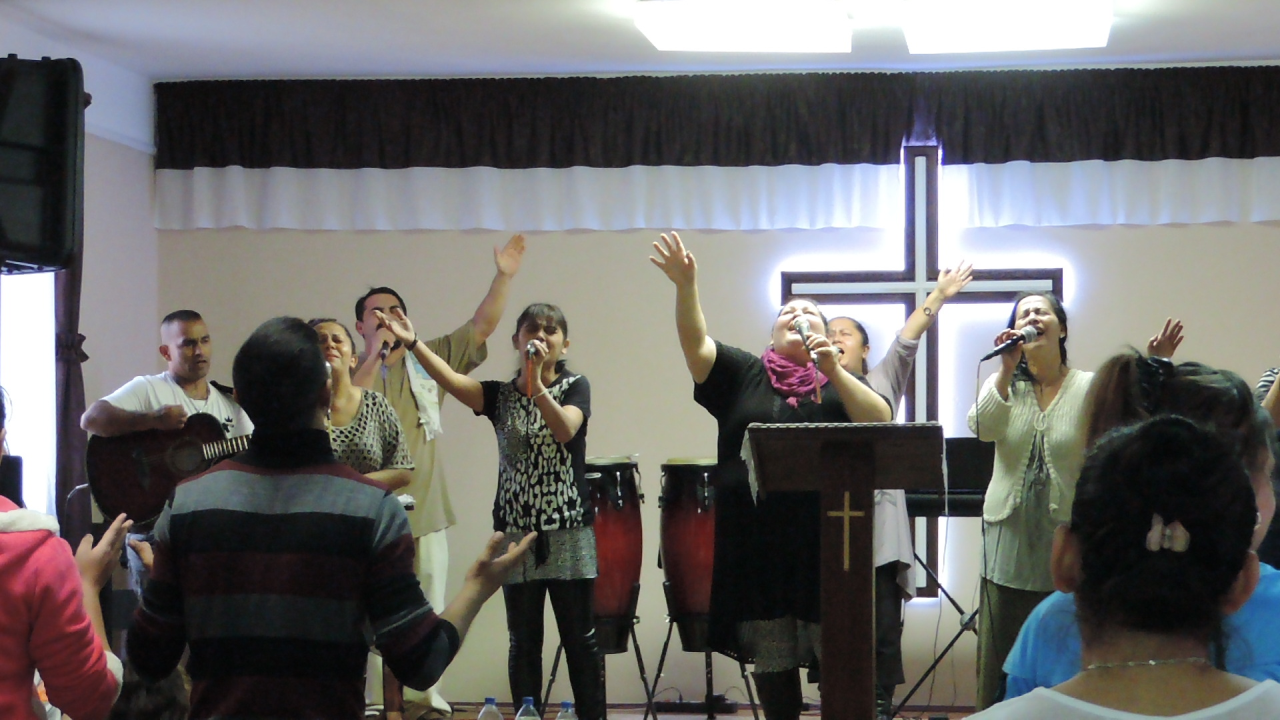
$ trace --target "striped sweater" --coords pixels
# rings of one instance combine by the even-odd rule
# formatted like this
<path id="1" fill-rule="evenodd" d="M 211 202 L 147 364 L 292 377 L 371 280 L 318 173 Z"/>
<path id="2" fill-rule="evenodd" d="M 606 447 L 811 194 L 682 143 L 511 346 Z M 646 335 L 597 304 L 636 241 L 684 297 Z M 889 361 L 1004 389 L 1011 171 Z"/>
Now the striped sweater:
<path id="1" fill-rule="evenodd" d="M 142 675 L 159 678 L 171 672 L 188 645 L 192 718 L 358 718 L 363 716 L 363 677 L 370 630 L 389 667 L 407 686 L 424 689 L 433 685 L 458 650 L 457 630 L 434 614 L 413 572 L 413 542 L 405 512 L 386 487 L 334 462 L 327 433 L 318 429 L 285 435 L 257 432 L 248 451 L 180 484 L 171 503 L 156 524 L 155 567 L 128 637 L 128 656 Z"/>

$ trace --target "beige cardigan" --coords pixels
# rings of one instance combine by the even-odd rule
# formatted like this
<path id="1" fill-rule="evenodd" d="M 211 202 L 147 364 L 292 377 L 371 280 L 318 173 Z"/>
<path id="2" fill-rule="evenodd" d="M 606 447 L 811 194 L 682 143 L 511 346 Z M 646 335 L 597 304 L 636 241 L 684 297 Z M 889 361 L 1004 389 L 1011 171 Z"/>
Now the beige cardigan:
<path id="1" fill-rule="evenodd" d="M 1021 502 L 1024 476 L 1038 419 L 1044 429 L 1047 466 L 1050 473 L 1050 515 L 1058 523 L 1069 523 L 1076 482 L 1083 463 L 1086 431 L 1085 400 L 1094 373 L 1070 369 L 1057 395 L 1044 413 L 1040 412 L 1031 383 L 1015 382 L 1011 384 L 1009 401 L 1002 400 L 995 386 L 996 375 L 989 376 L 984 383 L 977 402 L 968 413 L 968 426 L 981 440 L 996 443 L 996 452 L 992 479 L 985 495 L 983 517 L 985 522 L 998 523 L 1006 519 Z"/>

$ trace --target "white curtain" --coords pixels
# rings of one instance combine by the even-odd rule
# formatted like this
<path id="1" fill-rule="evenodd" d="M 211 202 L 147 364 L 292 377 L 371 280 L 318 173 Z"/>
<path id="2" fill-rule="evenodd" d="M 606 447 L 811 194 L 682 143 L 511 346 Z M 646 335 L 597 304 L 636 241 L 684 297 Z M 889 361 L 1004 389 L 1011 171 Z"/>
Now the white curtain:
<path id="1" fill-rule="evenodd" d="M 510 231 L 619 230 L 642 228 L 685 228 L 726 230 L 807 229 L 842 227 L 900 227 L 904 198 L 898 165 L 778 166 L 774 167 L 657 167 L 540 169 L 436 168 L 331 170 L 282 168 L 248 169 L 238 167 L 156 171 L 156 227 L 175 230 L 241 227 L 253 229 L 354 230 L 493 229 Z"/>
<path id="2" fill-rule="evenodd" d="M 1170 160 L 1155 162 L 1131 161 L 1084 161 L 1064 163 L 1011 162 L 1004 164 L 948 165 L 940 171 L 940 225 L 945 228 L 990 227 L 1013 225 L 1046 226 L 1130 224 L 1135 225 L 1190 224 L 1221 222 L 1247 223 L 1280 220 L 1280 158 L 1270 157 L 1251 159 Z"/>

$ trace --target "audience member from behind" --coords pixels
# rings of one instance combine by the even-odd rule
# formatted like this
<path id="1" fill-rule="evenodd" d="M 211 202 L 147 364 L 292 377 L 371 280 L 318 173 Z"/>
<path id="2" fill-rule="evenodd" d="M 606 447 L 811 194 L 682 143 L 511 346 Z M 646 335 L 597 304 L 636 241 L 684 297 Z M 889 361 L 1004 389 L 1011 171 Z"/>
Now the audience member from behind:
<path id="1" fill-rule="evenodd" d="M 461 592 L 438 616 L 425 599 L 413 571 L 413 541 L 405 511 L 387 488 L 336 462 L 323 421 L 330 401 L 329 370 L 320 350 L 316 332 L 299 318 L 267 320 L 247 339 L 235 358 L 233 373 L 238 398 L 256 427 L 248 450 L 181 484 L 156 525 L 152 575 L 128 638 L 130 660 L 141 676 L 155 679 L 169 675 L 188 646 L 192 718 L 362 717 L 367 626 L 386 662 L 406 685 L 429 688 L 454 658 L 476 613 L 532 544 L 533 534 L 501 551 L 502 534 L 491 537 L 482 557 L 469 569 Z"/>
<path id="2" fill-rule="evenodd" d="M 1088 436 L 1091 442 L 1109 430 L 1164 414 L 1175 414 L 1194 420 L 1215 431 L 1249 472 L 1258 512 L 1246 519 L 1254 550 L 1265 535 L 1274 515 L 1276 502 L 1271 476 L 1275 466 L 1270 418 L 1250 396 L 1248 385 L 1234 373 L 1191 362 L 1174 365 L 1158 358 L 1143 358 L 1133 351 L 1112 357 L 1098 370 L 1087 401 Z M 1069 679 L 1081 669 L 1081 636 L 1076 621 L 1076 598 L 1071 594 L 1056 592 L 1038 606 L 1026 622 L 1003 668 L 1008 675 L 1007 697 L 1018 697 L 1038 687 L 1052 687 Z M 1225 620 L 1224 666 L 1228 671 L 1257 680 L 1280 679 L 1280 573 L 1267 564 L 1261 564 L 1258 588 L 1244 606 Z"/>
<path id="3" fill-rule="evenodd" d="M 34 673 L 39 670 L 50 703 L 77 720 L 98 720 L 106 716 L 118 694 L 122 672 L 120 660 L 108 650 L 98 594 L 119 558 L 130 523 L 122 515 L 115 519 L 97 546 L 85 535 L 73 557 L 67 544 L 60 538 L 57 523 L 48 515 L 19 508 L 7 498 L 0 497 L 0 620 L 0 718 L 35 718 Z M 6 413 L 4 393 L 0 389 L 0 456 L 3 452 Z"/>
<path id="4" fill-rule="evenodd" d="M 1195 713 L 1195 718 L 1271 718 L 1280 716 L 1280 686 L 1273 680 L 1258 682 L 1217 668 L 1213 659 L 1223 641 L 1223 618 L 1244 606 L 1258 582 L 1259 563 L 1251 548 L 1258 511 L 1249 474 L 1229 440 L 1182 417 L 1163 416 L 1111 432 L 1099 440 L 1087 457 L 1079 479 L 1070 525 L 1057 529 L 1051 565 L 1056 587 L 1075 594 L 1082 640 L 1082 668 L 1071 680 L 997 705 L 972 717 L 985 719 L 1050 717 L 1071 720 L 1120 717 L 1119 712 L 1161 718 Z"/>

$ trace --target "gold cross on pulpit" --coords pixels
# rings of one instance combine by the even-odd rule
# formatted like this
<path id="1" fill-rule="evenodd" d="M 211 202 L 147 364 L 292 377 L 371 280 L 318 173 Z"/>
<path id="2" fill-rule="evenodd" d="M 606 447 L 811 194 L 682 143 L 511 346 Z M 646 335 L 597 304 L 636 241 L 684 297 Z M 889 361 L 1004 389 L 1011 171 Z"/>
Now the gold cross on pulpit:
<path id="1" fill-rule="evenodd" d="M 827 516 L 834 518 L 841 518 L 843 521 L 843 571 L 848 572 L 850 568 L 850 519 L 856 517 L 864 517 L 866 513 L 861 511 L 852 511 L 850 507 L 850 492 L 846 490 L 843 494 L 844 508 L 840 511 L 828 511 Z"/>

